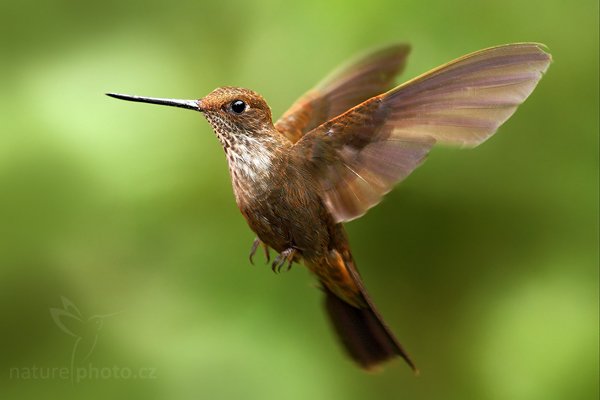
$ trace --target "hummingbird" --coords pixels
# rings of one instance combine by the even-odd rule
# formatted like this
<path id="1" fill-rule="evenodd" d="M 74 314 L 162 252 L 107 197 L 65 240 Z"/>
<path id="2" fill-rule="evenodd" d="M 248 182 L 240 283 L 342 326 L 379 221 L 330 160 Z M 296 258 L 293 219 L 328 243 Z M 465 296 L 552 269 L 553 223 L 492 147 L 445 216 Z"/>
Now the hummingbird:
<path id="1" fill-rule="evenodd" d="M 65 297 L 61 297 L 62 308 L 51 308 L 50 311 L 52 318 L 56 325 L 66 334 L 74 338 L 74 342 L 71 354 L 71 361 L 70 365 L 71 371 L 71 379 L 74 379 L 73 371 L 76 364 L 82 363 L 90 358 L 96 346 L 98 339 L 98 335 L 104 324 L 105 319 L 119 314 L 120 313 L 101 314 L 97 314 L 86 318 L 75 305 L 75 304 Z"/>
<path id="2" fill-rule="evenodd" d="M 359 217 L 381 201 L 383 196 L 421 164 L 435 143 L 472 148 L 487 140 L 515 111 L 534 89 L 552 60 L 544 45 L 536 43 L 515 43 L 488 48 L 458 58 L 395 87 L 394 79 L 404 68 L 411 47 L 406 44 L 395 44 L 364 54 L 343 65 L 298 99 L 277 121 L 273 122 L 270 108 L 262 96 L 252 90 L 236 87 L 219 87 L 201 99 L 191 100 L 145 97 L 113 93 L 106 94 L 119 99 L 184 108 L 202 113 L 213 129 L 225 152 L 237 205 L 252 231 L 257 235 L 250 252 L 250 262 L 259 246 L 263 247 L 269 263 L 269 248 L 278 254 L 272 264 L 274 272 L 301 262 L 315 275 L 324 294 L 324 305 L 332 325 L 348 355 L 364 370 L 376 370 L 385 362 L 400 356 L 417 373 L 416 366 L 377 310 L 359 274 L 343 224 Z"/>

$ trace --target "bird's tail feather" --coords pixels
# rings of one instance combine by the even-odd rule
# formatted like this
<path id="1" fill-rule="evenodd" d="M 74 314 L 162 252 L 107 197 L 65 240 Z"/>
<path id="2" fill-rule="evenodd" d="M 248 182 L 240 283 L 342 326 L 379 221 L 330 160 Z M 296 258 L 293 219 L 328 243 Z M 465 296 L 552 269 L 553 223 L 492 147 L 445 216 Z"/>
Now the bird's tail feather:
<path id="1" fill-rule="evenodd" d="M 326 295 L 325 302 L 325 307 L 334 329 L 350 357 L 366 370 L 373 370 L 386 361 L 398 356 L 402 357 L 417 374 L 417 368 L 387 326 L 373 305 L 365 291 L 361 287 L 366 306 L 358 308 L 341 299 L 324 285 L 322 285 Z"/>

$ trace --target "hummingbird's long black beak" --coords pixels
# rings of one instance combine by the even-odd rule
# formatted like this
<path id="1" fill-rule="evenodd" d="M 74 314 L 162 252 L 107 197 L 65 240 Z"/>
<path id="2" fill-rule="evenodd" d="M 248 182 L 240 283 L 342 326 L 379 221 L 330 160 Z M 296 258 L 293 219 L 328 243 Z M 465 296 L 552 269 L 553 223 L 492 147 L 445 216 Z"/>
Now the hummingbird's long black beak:
<path id="1" fill-rule="evenodd" d="M 137 96 L 113 93 L 106 93 L 107 96 L 113 97 L 119 99 L 137 102 L 141 102 L 162 105 L 177 107 L 181 108 L 190 109 L 197 111 L 203 111 L 201 105 L 201 100 L 185 100 L 175 99 L 157 98 Z"/>

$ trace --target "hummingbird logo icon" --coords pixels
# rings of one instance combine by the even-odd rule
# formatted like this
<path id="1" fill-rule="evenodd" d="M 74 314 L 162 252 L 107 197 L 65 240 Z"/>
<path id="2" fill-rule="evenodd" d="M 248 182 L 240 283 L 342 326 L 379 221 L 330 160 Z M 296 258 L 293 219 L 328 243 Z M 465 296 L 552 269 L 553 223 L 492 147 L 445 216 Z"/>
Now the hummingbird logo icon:
<path id="1" fill-rule="evenodd" d="M 119 312 L 108 314 L 98 314 L 85 318 L 78 308 L 70 300 L 61 296 L 62 308 L 51 308 L 50 313 L 55 324 L 66 334 L 74 338 L 74 342 L 71 354 L 71 377 L 75 366 L 89 359 L 95 348 L 98 340 L 99 333 L 103 326 L 105 319 L 119 314 Z"/>

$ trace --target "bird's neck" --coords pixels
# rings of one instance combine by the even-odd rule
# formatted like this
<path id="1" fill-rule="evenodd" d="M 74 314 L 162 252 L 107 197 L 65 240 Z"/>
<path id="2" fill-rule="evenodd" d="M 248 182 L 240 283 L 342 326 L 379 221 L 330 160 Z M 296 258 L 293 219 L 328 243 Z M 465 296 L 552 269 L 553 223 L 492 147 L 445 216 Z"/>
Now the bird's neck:
<path id="1" fill-rule="evenodd" d="M 233 186 L 239 204 L 242 196 L 258 198 L 268 194 L 272 179 L 278 168 L 279 164 L 291 145 L 282 135 L 275 131 L 261 134 L 250 134 L 238 133 L 228 141 L 224 138 L 222 142 L 226 154 Z"/>

